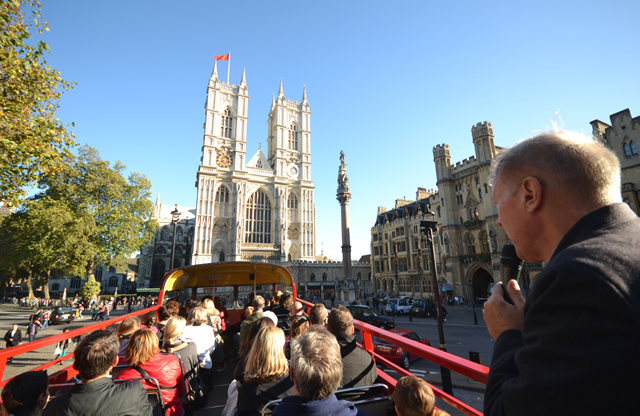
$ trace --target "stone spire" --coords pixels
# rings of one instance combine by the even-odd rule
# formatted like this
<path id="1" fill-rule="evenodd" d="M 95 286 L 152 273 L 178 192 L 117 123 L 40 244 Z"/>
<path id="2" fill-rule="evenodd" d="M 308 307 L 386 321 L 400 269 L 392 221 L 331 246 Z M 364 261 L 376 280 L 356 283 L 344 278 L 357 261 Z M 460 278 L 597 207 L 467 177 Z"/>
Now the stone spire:
<path id="1" fill-rule="evenodd" d="M 243 68 L 243 72 L 241 81 L 240 82 L 239 87 L 243 88 L 246 87 L 246 79 L 245 68 Z"/>
<path id="2" fill-rule="evenodd" d="M 218 60 L 214 60 L 214 66 L 213 71 L 211 76 L 211 80 L 216 81 L 218 80 L 217 62 L 217 61 Z"/>
<path id="3" fill-rule="evenodd" d="M 283 87 L 282 79 L 281 78 L 279 90 L 278 99 L 283 98 L 284 98 Z"/>
<path id="4" fill-rule="evenodd" d="M 306 91 L 306 86 L 307 85 L 303 86 L 303 92 L 302 103 L 303 105 L 308 104 L 307 100 Z"/>

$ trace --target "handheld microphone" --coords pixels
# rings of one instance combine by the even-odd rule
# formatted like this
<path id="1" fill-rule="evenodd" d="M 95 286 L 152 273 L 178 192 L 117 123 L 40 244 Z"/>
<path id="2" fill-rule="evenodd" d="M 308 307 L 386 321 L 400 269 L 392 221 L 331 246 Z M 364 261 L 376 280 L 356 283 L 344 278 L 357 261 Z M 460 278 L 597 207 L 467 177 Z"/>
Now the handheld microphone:
<path id="1" fill-rule="evenodd" d="M 500 262 L 502 266 L 503 276 L 503 286 L 504 298 L 508 303 L 513 304 L 513 303 L 507 291 L 507 285 L 510 280 L 515 279 L 517 282 L 522 266 L 522 260 L 517 256 L 515 246 L 511 244 L 506 244 L 503 248 L 500 255 Z"/>

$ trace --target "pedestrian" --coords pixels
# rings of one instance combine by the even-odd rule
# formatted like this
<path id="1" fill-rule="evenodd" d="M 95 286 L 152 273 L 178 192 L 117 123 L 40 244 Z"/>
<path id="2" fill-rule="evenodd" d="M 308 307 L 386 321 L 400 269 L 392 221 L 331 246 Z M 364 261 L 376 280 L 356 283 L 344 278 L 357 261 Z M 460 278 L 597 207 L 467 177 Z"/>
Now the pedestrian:
<path id="1" fill-rule="evenodd" d="M 66 355 L 69 342 L 69 339 L 65 339 L 65 340 L 58 342 L 55 349 L 55 355 L 54 360 L 65 356 Z M 62 333 L 66 333 L 70 331 L 70 329 L 69 328 L 65 328 Z M 62 361 L 61 361 L 57 363 L 61 365 L 63 365 Z"/>
<path id="2" fill-rule="evenodd" d="M 33 342 L 36 338 L 38 331 L 42 326 L 42 325 L 36 316 L 32 316 L 32 318 L 28 326 L 27 331 L 29 338 L 29 342 Z"/>
<path id="3" fill-rule="evenodd" d="M 82 312 L 84 311 L 84 307 L 82 303 L 80 303 L 80 305 L 78 307 L 78 317 L 79 319 L 83 319 L 83 317 Z"/>
<path id="4" fill-rule="evenodd" d="M 49 321 L 51 313 L 51 311 L 47 309 L 48 310 L 45 310 L 42 316 L 43 321 L 43 325 L 42 329 L 43 331 L 49 328 Z"/>
<path id="5" fill-rule="evenodd" d="M 4 337 L 6 344 L 6 348 L 11 348 L 9 347 L 20 345 L 22 340 L 22 334 L 17 324 L 14 324 L 11 330 L 7 331 Z M 6 362 L 10 363 L 13 357 L 9 357 Z"/>
<path id="6" fill-rule="evenodd" d="M 334 297 L 334 293 L 332 291 L 330 295 L 331 302 L 331 306 L 334 307 L 334 301 L 335 301 Z"/>

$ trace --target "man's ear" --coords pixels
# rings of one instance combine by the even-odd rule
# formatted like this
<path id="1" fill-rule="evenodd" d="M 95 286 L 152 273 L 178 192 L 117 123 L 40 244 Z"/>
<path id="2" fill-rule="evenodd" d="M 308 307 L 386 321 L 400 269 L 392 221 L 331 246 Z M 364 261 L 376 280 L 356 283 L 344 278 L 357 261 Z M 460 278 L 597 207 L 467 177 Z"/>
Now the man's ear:
<path id="1" fill-rule="evenodd" d="M 355 328 L 352 324 L 352 336 L 355 332 Z"/>
<path id="2" fill-rule="evenodd" d="M 542 203 L 542 185 L 538 179 L 534 177 L 530 176 L 525 178 L 522 182 L 520 186 L 520 190 L 522 193 L 522 202 L 527 212 L 531 213 L 539 209 Z"/>
<path id="3" fill-rule="evenodd" d="M 113 367 L 117 366 L 119 361 L 119 357 L 117 356 L 116 356 L 111 366 L 112 367 Z"/>

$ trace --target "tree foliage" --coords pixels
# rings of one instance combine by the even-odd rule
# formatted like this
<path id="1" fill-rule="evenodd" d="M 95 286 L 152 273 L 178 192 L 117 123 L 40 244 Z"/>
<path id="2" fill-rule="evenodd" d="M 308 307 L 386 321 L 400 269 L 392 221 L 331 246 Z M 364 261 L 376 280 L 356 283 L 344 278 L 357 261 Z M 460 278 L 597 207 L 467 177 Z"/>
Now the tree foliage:
<path id="1" fill-rule="evenodd" d="M 97 150 L 86 145 L 78 149 L 78 157 L 70 156 L 59 171 L 53 172 L 42 179 L 38 185 L 44 191 L 35 197 L 67 201 L 75 216 L 92 218 L 95 225 L 95 231 L 88 241 L 86 252 L 91 253 L 85 257 L 85 271 L 90 280 L 93 280 L 93 270 L 96 265 L 106 264 L 114 266 L 124 264 L 124 260 L 128 258 L 153 237 L 153 233 L 158 227 L 157 222 L 150 219 L 153 203 L 151 199 L 151 184 L 145 176 L 135 172 L 124 178 L 125 165 L 120 162 L 112 164 L 101 159 Z"/>
<path id="2" fill-rule="evenodd" d="M 75 85 L 62 79 L 59 72 L 50 67 L 45 60 L 45 55 L 49 49 L 46 43 L 41 41 L 34 45 L 27 43 L 34 25 L 39 32 L 48 31 L 48 24 L 39 22 L 41 7 L 39 0 L 3 0 L 0 4 L 0 198 L 16 203 L 25 196 L 24 188 L 35 183 L 44 175 L 57 171 L 63 158 L 69 156 L 69 149 L 74 146 L 73 133 L 55 116 L 61 95 Z"/>

